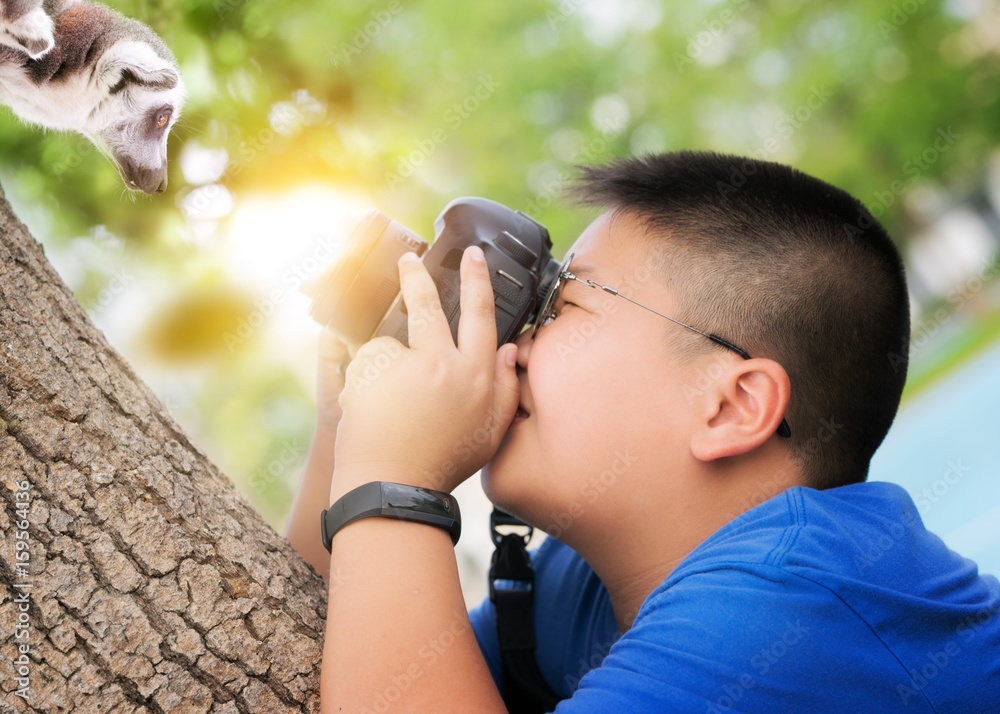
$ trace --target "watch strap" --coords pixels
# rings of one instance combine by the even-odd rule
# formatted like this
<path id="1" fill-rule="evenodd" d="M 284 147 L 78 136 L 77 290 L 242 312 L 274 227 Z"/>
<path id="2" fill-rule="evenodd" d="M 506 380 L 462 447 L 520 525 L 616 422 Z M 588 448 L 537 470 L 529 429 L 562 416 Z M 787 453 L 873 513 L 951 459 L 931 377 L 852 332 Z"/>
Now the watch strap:
<path id="1" fill-rule="evenodd" d="M 340 498 L 328 509 L 321 512 L 321 536 L 324 547 L 330 552 L 333 537 L 341 528 L 359 519 L 369 517 L 384 517 L 427 524 L 447 530 L 451 536 L 453 544 L 457 544 L 461 533 L 461 517 L 457 500 L 450 494 L 441 491 L 390 482 L 371 482 L 357 487 Z"/>

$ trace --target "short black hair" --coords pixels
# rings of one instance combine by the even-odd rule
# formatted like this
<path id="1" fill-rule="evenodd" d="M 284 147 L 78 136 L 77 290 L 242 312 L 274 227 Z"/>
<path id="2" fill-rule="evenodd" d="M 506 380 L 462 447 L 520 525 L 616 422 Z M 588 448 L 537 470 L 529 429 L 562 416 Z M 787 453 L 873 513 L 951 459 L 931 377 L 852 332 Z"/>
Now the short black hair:
<path id="1" fill-rule="evenodd" d="M 651 262 L 669 273 L 670 283 L 684 304 L 684 321 L 728 340 L 755 357 L 767 357 L 782 364 L 792 383 L 786 418 L 792 433 L 790 448 L 809 486 L 825 489 L 866 480 L 871 457 L 884 438 L 896 414 L 906 377 L 910 325 L 909 300 L 902 259 L 891 238 L 860 201 L 834 186 L 780 163 L 715 153 L 685 151 L 616 160 L 607 164 L 582 168 L 572 191 L 580 202 L 635 216 L 646 225 L 651 243 Z"/>

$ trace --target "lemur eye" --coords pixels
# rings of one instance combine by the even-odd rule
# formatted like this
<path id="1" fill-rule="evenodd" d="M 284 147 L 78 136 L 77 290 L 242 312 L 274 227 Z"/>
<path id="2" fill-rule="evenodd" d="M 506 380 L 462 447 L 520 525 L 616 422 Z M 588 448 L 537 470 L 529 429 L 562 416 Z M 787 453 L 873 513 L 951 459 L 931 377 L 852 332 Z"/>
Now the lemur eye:
<path id="1" fill-rule="evenodd" d="M 158 114 L 155 125 L 157 129 L 163 128 L 168 123 L 170 116 L 170 111 L 164 111 Z"/>

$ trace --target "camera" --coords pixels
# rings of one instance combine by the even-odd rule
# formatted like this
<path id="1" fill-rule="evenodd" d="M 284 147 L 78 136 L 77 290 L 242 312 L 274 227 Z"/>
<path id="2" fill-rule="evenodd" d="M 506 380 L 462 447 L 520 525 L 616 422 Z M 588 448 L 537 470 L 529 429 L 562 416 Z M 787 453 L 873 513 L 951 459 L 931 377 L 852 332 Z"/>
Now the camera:
<path id="1" fill-rule="evenodd" d="M 460 313 L 460 262 L 465 248 L 476 245 L 483 250 L 489 270 L 494 297 L 498 346 L 515 339 L 525 325 L 538 319 L 538 307 L 558 273 L 560 264 L 551 257 L 552 244 L 546 227 L 525 214 L 485 198 L 465 197 L 452 200 L 434 221 L 435 239 L 431 248 L 421 236 L 376 210 L 369 213 L 354 230 L 345 245 L 344 253 L 308 291 L 313 298 L 310 314 L 319 323 L 330 328 L 351 345 L 358 346 L 376 336 L 388 335 L 407 345 L 407 313 L 400 291 L 397 262 L 401 255 L 411 250 L 421 257 L 438 289 L 442 307 L 456 342 Z"/>

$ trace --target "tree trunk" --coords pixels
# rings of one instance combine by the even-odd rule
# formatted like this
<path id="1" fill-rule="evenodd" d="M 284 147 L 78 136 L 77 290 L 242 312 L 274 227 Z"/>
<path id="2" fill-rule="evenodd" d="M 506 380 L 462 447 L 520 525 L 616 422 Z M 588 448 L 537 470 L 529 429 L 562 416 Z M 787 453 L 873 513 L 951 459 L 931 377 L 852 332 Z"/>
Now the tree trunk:
<path id="1" fill-rule="evenodd" d="M 43 250 L 12 212 L 0 188 L 0 494 L 3 546 L 0 558 L 0 712 L 316 712 L 327 594 L 323 579 L 245 501 L 231 483 L 183 433 L 156 398 L 94 326 L 44 256 Z"/>

